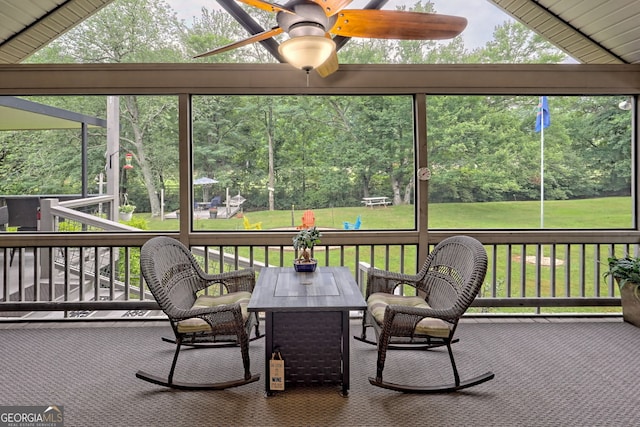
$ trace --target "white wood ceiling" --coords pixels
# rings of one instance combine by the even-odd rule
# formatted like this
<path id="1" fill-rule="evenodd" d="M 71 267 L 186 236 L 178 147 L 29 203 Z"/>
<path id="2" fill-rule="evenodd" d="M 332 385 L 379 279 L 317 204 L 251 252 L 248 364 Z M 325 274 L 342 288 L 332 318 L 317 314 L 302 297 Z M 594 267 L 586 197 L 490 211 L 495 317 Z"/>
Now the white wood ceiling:
<path id="1" fill-rule="evenodd" d="M 581 62 L 595 64 L 640 63 L 640 1 L 635 0 L 493 0 L 492 2 L 509 14 Z"/>
<path id="2" fill-rule="evenodd" d="M 558 47 L 582 63 L 597 64 L 640 63 L 640 0 L 486 0 L 492 2 L 509 14 L 543 36 Z M 114 0 L 0 0 L 0 64 L 15 64 L 21 62 L 42 47 Z"/>
<path id="3" fill-rule="evenodd" d="M 0 0 L 0 63 L 11 64 L 19 63 L 54 39 L 58 37 L 114 0 Z"/>

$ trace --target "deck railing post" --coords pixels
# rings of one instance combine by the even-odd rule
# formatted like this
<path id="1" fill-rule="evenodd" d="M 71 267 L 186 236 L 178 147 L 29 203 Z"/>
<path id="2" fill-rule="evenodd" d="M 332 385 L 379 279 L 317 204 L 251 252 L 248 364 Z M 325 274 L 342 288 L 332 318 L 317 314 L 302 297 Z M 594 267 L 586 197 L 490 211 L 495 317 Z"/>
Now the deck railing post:
<path id="1" fill-rule="evenodd" d="M 52 213 L 51 208 L 59 205 L 59 200 L 47 198 L 40 201 L 40 223 L 39 232 L 55 232 L 55 219 Z M 49 277 L 50 269 L 50 252 L 47 247 L 40 250 L 40 277 L 45 278 Z"/>

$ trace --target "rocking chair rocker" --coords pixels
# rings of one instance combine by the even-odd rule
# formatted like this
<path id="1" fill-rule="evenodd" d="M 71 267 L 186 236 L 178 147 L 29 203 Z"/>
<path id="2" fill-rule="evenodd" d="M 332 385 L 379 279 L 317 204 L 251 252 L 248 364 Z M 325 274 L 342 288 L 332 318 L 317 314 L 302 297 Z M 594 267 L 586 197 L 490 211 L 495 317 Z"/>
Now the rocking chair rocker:
<path id="1" fill-rule="evenodd" d="M 377 340 L 378 352 L 376 377 L 368 379 L 372 385 L 403 392 L 422 393 L 450 392 L 474 386 L 493 379 L 495 374 L 489 372 L 465 381 L 460 379 L 453 354 L 451 344 L 457 341 L 453 339 L 459 320 L 473 301 L 482 286 L 487 268 L 487 254 L 481 243 L 469 236 L 454 236 L 441 241 L 428 256 L 421 270 L 415 276 L 385 271 L 374 268 L 369 269 L 367 280 L 367 309 L 363 317 L 362 335 L 356 339 L 373 344 L 366 336 L 367 327 L 373 327 Z M 388 349 L 399 349 L 428 350 L 446 345 L 453 371 L 454 382 L 446 385 L 424 386 L 397 384 L 383 380 L 383 372 Z M 417 296 L 404 296 L 393 293 L 405 286 L 415 287 Z"/>
<path id="2" fill-rule="evenodd" d="M 246 308 L 255 284 L 255 273 L 253 269 L 248 269 L 217 274 L 207 274 L 202 270 L 190 251 L 178 241 L 172 238 L 161 236 L 152 238 L 144 244 L 141 250 L 140 260 L 143 277 L 161 308 L 168 317 L 176 339 L 163 338 L 164 341 L 175 343 L 176 347 L 168 378 L 163 378 L 140 371 L 136 372 L 136 377 L 158 385 L 179 389 L 211 389 L 218 390 L 242 385 L 259 380 L 260 375 L 250 375 L 249 336 L 255 326 L 255 339 L 260 338 L 257 313 L 248 313 Z M 174 373 L 181 346 L 205 347 L 235 346 L 239 344 L 241 350 L 244 372 L 244 377 L 237 380 L 214 383 L 189 383 L 174 381 Z M 200 292 L 208 288 L 213 291 L 208 293 Z"/>

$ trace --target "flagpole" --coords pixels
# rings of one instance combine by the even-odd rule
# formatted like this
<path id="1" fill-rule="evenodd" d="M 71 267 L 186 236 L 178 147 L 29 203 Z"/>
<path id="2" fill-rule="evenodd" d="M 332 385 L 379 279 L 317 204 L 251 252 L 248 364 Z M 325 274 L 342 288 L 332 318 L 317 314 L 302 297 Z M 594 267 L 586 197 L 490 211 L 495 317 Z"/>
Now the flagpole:
<path id="1" fill-rule="evenodd" d="M 536 124 L 535 131 L 540 133 L 540 206 L 540 228 L 544 228 L 544 128 L 550 126 L 550 114 L 547 101 L 546 96 L 540 96 L 538 110 L 536 117 Z"/>
<path id="2" fill-rule="evenodd" d="M 541 125 L 540 136 L 541 134 L 540 149 L 540 190 L 541 194 L 540 213 L 540 229 L 544 228 L 544 108 L 541 108 L 540 115 L 541 113 L 540 121 Z M 540 100 L 542 106 L 542 97 Z"/>

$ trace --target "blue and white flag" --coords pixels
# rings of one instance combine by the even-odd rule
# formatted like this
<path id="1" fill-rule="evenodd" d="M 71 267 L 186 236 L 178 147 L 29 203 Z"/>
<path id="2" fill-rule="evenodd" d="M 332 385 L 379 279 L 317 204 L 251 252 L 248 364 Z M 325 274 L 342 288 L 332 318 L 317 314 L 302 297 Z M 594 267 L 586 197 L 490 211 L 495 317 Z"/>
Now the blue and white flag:
<path id="1" fill-rule="evenodd" d="M 544 128 L 549 127 L 550 123 L 550 115 L 549 110 L 548 101 L 546 96 L 542 96 L 539 103 L 537 112 L 535 128 L 535 132 L 540 132 Z"/>

